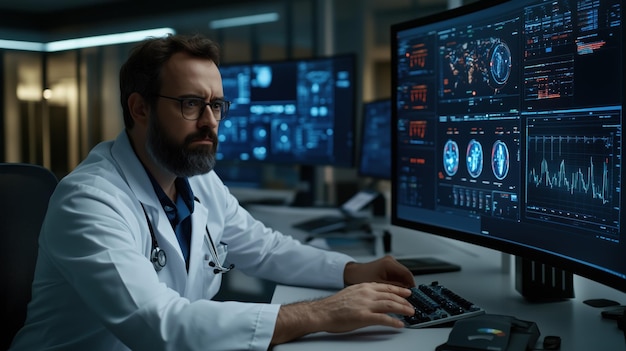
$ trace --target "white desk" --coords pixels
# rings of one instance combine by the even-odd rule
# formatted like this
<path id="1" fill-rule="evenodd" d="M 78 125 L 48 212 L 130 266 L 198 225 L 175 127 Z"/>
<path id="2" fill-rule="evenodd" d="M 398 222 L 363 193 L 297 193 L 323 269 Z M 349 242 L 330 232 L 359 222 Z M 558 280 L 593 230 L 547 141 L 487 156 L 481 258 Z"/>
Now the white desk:
<path id="1" fill-rule="evenodd" d="M 561 351 L 609 351 L 626 350 L 625 338 L 622 331 L 618 329 L 615 321 L 602 319 L 600 313 L 602 309 L 590 307 L 582 302 L 587 299 L 608 298 L 626 305 L 626 294 L 577 276 L 573 277 L 576 298 L 565 301 L 549 303 L 531 303 L 524 300 L 514 287 L 514 276 L 502 268 L 502 256 L 500 252 L 473 245 L 393 227 L 392 253 L 401 256 L 434 256 L 462 265 L 462 270 L 457 272 L 417 276 L 416 283 L 429 283 L 435 280 L 485 309 L 487 313 L 511 315 L 521 319 L 535 321 L 538 325 L 541 335 L 539 342 L 547 335 L 556 335 L 562 338 Z M 445 342 L 451 329 L 446 327 L 419 329 L 397 329 L 385 327 L 368 327 L 351 332 L 339 334 L 319 333 L 306 336 L 293 342 L 275 347 L 275 351 L 299 350 L 378 350 L 397 351 L 406 350 L 434 350 L 436 346 Z M 274 293 L 271 303 L 286 303 L 330 295 L 333 291 L 293 287 L 278 285 Z M 285 213 L 281 208 L 252 210 L 254 215 L 270 224 L 276 223 L 278 229 L 290 234 L 290 224 L 283 219 L 296 217 L 297 209 L 285 209 L 294 213 Z M 286 215 L 280 217 L 282 224 L 276 221 L 276 210 Z M 365 261 L 376 257 L 371 256 L 358 258 Z"/>
<path id="2" fill-rule="evenodd" d="M 497 252 L 478 247 L 467 245 L 468 252 L 453 248 L 454 253 L 448 259 L 462 265 L 462 270 L 458 272 L 429 275 L 416 277 L 416 283 L 429 283 L 436 280 L 482 307 L 489 313 L 511 315 L 521 319 L 535 321 L 538 325 L 541 332 L 540 342 L 547 335 L 559 335 L 562 339 L 561 351 L 626 350 L 623 333 L 617 327 L 615 321 L 602 319 L 600 315 L 601 309 L 591 307 L 581 302 L 587 299 L 603 297 L 626 303 L 626 298 L 624 294 L 579 277 L 575 277 L 575 288 L 576 298 L 566 301 L 542 304 L 526 302 L 515 290 L 512 275 L 502 272 L 499 265 L 501 255 Z M 382 327 L 369 327 L 343 334 L 316 333 L 291 343 L 275 347 L 276 351 L 296 350 L 300 351 L 313 350 L 399 350 L 434 350 L 436 346 L 446 341 L 451 328 L 401 329 Z M 334 291 L 290 287 L 278 285 L 271 303 L 286 303 L 328 295 Z M 443 258 L 448 258 L 441 255 L 436 256 Z"/>

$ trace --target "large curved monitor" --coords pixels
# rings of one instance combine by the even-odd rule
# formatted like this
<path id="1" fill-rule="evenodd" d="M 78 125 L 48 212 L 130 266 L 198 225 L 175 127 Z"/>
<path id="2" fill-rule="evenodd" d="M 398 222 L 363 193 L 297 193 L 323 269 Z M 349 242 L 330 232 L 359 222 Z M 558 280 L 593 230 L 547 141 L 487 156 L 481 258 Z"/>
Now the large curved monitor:
<path id="1" fill-rule="evenodd" d="M 219 160 L 236 160 L 240 162 L 257 162 L 304 165 L 330 165 L 338 167 L 354 167 L 354 143 L 356 99 L 355 65 L 357 60 L 352 54 L 318 58 L 234 64 L 224 64 L 220 66 L 225 96 L 232 101 L 229 117 L 221 123 L 218 134 L 219 144 L 217 156 Z"/>
<path id="2" fill-rule="evenodd" d="M 485 246 L 544 263 L 597 281 L 626 292 L 626 237 L 623 229 L 622 158 L 622 131 L 624 123 L 624 51 L 623 0 L 530 0 L 496 1 L 483 0 L 460 8 L 391 26 L 392 54 L 392 154 L 392 223 Z"/>

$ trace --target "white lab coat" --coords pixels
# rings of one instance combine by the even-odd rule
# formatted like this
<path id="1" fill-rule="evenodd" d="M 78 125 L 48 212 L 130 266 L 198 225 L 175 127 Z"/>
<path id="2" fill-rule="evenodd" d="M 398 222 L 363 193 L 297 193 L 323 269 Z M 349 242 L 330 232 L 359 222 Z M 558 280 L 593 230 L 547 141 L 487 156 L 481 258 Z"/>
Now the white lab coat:
<path id="1" fill-rule="evenodd" d="M 339 288 L 343 287 L 343 268 L 352 259 L 346 255 L 316 249 L 267 228 L 242 208 L 214 172 L 188 179 L 197 199 L 193 215 L 189 273 L 186 272 L 183 257 L 174 232 L 157 198 L 147 175 L 132 149 L 126 133 L 122 132 L 116 140 L 99 144 L 71 174 L 62 179 L 52 197 L 39 240 L 39 254 L 33 287 L 33 300 L 29 306 L 26 326 L 17 335 L 12 350 L 237 350 L 268 349 L 280 305 L 213 301 L 209 300 L 220 290 L 221 274 L 216 275 L 208 264 L 212 257 L 209 253 L 205 229 L 207 225 L 213 241 L 227 243 L 229 252 L 226 261 L 245 273 L 283 283 L 306 286 Z M 151 234 L 140 202 L 144 205 L 154 229 L 159 245 L 167 253 L 167 263 L 164 269 L 157 273 L 147 258 L 151 251 Z"/>

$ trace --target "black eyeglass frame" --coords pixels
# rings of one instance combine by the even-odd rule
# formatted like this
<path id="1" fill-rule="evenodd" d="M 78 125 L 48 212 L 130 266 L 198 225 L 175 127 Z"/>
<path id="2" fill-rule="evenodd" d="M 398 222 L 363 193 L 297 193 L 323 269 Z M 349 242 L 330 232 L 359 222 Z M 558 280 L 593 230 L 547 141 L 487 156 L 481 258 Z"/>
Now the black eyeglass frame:
<path id="1" fill-rule="evenodd" d="M 179 102 L 181 115 L 185 120 L 194 121 L 198 120 L 204 112 L 207 106 L 217 103 L 221 103 L 220 108 L 220 115 L 219 117 L 213 114 L 214 118 L 219 122 L 227 118 L 228 111 L 232 102 L 227 100 L 221 99 L 217 99 L 212 101 L 206 102 L 203 98 L 197 97 L 183 97 L 185 98 L 174 97 L 157 94 L 156 97 L 164 98 L 172 100 Z M 184 102 L 189 100 L 197 102 L 201 106 L 198 115 L 194 118 L 186 117 L 184 111 Z"/>

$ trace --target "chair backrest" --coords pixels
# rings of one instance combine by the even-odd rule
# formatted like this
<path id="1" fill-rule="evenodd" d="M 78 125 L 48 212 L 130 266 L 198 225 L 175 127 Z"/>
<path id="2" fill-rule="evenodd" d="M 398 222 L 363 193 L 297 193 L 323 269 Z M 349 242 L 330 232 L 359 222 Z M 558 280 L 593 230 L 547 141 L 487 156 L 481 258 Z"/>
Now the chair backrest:
<path id="1" fill-rule="evenodd" d="M 1 303 L 0 316 L 4 322 L 1 331 L 0 349 L 7 350 L 13 337 L 25 321 L 27 305 L 31 298 L 32 283 L 38 250 L 38 237 L 45 214 L 47 210 L 50 197 L 56 186 L 58 181 L 55 175 L 49 170 L 38 165 L 18 163 L 0 163 L 0 281 L 2 286 L 0 290 Z"/>

